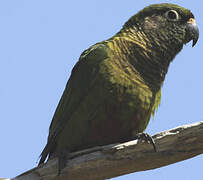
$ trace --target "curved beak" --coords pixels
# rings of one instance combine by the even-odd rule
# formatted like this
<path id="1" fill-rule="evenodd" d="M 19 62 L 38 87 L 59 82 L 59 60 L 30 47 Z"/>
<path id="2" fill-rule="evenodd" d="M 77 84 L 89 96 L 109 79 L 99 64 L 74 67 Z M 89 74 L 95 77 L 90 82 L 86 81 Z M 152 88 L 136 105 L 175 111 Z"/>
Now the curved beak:
<path id="1" fill-rule="evenodd" d="M 198 27 L 194 18 L 190 18 L 187 22 L 186 31 L 186 39 L 187 39 L 186 41 L 188 42 L 192 40 L 193 40 L 192 48 L 193 47 L 194 47 L 198 40 L 199 36 L 199 31 Z"/>

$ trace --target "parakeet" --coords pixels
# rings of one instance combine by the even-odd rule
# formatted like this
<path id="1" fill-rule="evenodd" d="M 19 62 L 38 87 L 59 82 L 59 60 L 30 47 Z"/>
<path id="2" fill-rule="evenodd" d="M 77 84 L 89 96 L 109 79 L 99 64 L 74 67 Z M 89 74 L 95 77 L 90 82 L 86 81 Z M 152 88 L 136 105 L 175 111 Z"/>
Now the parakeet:
<path id="1" fill-rule="evenodd" d="M 95 44 L 83 52 L 73 69 L 55 113 L 50 126 L 47 144 L 41 154 L 40 165 L 47 159 L 58 157 L 59 161 L 63 161 L 64 156 L 64 152 L 73 152 L 87 148 L 126 141 L 134 137 L 145 130 L 151 117 L 159 105 L 161 96 L 161 88 L 170 63 L 183 47 L 183 45 L 193 40 L 193 47 L 196 43 L 199 36 L 199 31 L 195 21 L 194 16 L 191 11 L 177 5 L 164 3 L 151 5 L 140 11 L 129 19 L 123 26 L 121 30 L 109 39 Z"/>

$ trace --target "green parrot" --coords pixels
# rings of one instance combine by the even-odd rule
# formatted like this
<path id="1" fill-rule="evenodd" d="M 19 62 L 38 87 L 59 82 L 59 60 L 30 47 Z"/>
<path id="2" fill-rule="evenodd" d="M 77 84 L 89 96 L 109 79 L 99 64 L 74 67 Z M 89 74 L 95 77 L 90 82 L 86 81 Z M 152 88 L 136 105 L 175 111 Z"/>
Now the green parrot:
<path id="1" fill-rule="evenodd" d="M 138 133 L 143 133 L 147 126 L 151 117 L 159 105 L 161 96 L 161 88 L 170 63 L 183 47 L 183 45 L 193 40 L 193 47 L 196 43 L 199 36 L 199 31 L 193 15 L 190 10 L 184 8 L 177 5 L 164 3 L 151 5 L 140 11 L 129 19 L 123 26 L 121 30 L 109 39 L 95 44 L 83 52 L 73 69 L 55 113 L 50 126 L 47 144 L 41 154 L 40 164 L 51 158 L 59 157 L 59 169 L 64 168 L 65 154 L 87 148 L 114 143 L 124 142 L 136 137 Z"/>

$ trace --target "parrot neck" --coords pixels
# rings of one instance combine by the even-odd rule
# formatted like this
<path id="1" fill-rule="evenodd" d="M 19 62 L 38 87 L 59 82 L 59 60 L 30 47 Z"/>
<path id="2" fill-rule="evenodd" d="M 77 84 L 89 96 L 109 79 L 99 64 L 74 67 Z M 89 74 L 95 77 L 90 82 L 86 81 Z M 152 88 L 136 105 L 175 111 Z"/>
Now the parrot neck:
<path id="1" fill-rule="evenodd" d="M 146 85 L 152 90 L 156 92 L 160 89 L 162 85 L 170 63 L 174 58 L 178 52 L 182 49 L 182 46 L 173 46 L 167 41 L 167 37 L 163 38 L 157 37 L 161 34 L 153 35 L 155 34 L 147 34 L 143 32 L 136 29 L 131 30 L 130 29 L 123 31 L 122 30 L 110 39 L 114 42 L 115 46 L 118 50 L 117 51 L 117 57 L 120 61 L 124 61 L 131 66 L 134 70 L 141 78 Z"/>

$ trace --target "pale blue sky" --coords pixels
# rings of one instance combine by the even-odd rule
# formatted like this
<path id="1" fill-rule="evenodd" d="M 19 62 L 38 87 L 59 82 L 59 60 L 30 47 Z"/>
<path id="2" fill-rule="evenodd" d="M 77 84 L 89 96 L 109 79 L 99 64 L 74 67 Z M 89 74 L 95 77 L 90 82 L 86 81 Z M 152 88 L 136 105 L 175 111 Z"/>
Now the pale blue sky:
<path id="1" fill-rule="evenodd" d="M 151 1 L 143 1 L 127 0 L 123 1 L 107 0 L 98 1 L 92 0 L 79 1 L 57 0 L 1 0 L 0 5 L 0 113 L 0 177 L 14 177 L 36 166 L 36 162 L 40 153 L 45 145 L 47 138 L 49 125 L 57 105 L 70 74 L 72 68 L 78 59 L 82 51 L 95 43 L 106 39 L 110 37 L 120 30 L 125 21 L 139 10 L 152 3 L 156 3 L 167 2 L 176 3 L 192 10 L 196 18 L 201 34 L 201 29 L 203 29 L 203 9 L 202 0 L 186 1 L 180 1 L 176 0 L 166 1 L 157 0 Z M 195 47 L 191 49 L 191 43 L 185 46 L 183 50 L 175 59 L 170 66 L 162 91 L 162 100 L 160 108 L 146 130 L 148 133 L 152 134 L 181 125 L 196 122 L 203 120 L 202 104 L 203 100 L 202 66 L 203 68 L 202 52 L 203 42 L 200 35 L 199 41 Z M 162 180 L 175 179 L 200 179 L 202 172 L 203 156 L 201 155 L 192 159 L 161 168 L 144 172 L 134 173 L 129 175 L 115 178 L 118 180 L 137 179 L 147 180 L 150 179 Z"/>

